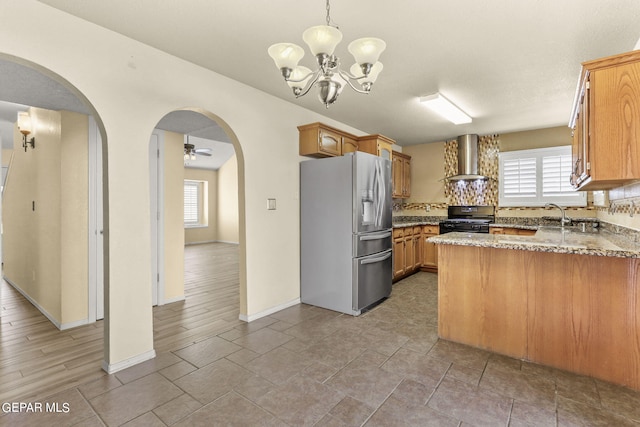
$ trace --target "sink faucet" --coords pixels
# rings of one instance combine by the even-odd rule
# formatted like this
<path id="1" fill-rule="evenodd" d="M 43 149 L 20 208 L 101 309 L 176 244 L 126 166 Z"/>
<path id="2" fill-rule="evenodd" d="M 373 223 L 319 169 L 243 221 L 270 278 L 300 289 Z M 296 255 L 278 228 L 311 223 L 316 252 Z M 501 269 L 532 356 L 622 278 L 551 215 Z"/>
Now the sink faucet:
<path id="1" fill-rule="evenodd" d="M 567 217 L 563 208 L 556 204 L 552 203 L 548 203 L 544 206 L 547 207 L 553 207 L 558 208 L 561 212 L 562 217 L 561 218 L 561 226 L 570 225 L 571 223 L 571 219 Z"/>

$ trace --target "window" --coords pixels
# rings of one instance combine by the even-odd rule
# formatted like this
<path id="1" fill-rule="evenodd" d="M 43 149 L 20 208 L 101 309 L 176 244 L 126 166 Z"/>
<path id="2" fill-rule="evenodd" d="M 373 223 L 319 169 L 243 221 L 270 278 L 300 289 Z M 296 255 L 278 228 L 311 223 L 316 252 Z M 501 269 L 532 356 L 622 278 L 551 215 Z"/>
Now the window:
<path id="1" fill-rule="evenodd" d="M 207 226 L 207 213 L 206 192 L 207 182 L 203 181 L 184 180 L 184 227 L 202 227 Z"/>
<path id="2" fill-rule="evenodd" d="M 565 206 L 586 206 L 586 192 L 574 191 L 569 181 L 572 166 L 571 147 L 566 146 L 548 148 L 514 151 L 499 154 L 500 180 L 499 206 L 543 206 L 547 203 L 555 203 Z"/>

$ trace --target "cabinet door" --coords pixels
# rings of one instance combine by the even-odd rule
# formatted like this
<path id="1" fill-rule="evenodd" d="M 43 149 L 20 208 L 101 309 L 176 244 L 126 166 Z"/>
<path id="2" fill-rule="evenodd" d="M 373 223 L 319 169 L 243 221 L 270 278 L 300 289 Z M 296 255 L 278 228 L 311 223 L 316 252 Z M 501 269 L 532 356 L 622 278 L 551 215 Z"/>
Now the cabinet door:
<path id="1" fill-rule="evenodd" d="M 393 255 L 394 259 L 393 261 L 394 269 L 393 276 L 394 280 L 404 274 L 405 262 L 405 248 L 404 237 L 394 239 L 393 247 Z"/>
<path id="2" fill-rule="evenodd" d="M 572 150 L 573 172 L 572 170 L 571 181 L 572 185 L 577 188 L 585 181 L 589 179 L 590 169 L 589 155 L 590 153 L 590 133 L 589 124 L 590 98 L 589 94 L 590 86 L 589 81 L 585 80 L 582 87 L 582 92 L 577 114 L 578 114 L 573 132 Z"/>
<path id="3" fill-rule="evenodd" d="M 423 257 L 422 262 L 422 266 L 431 271 L 437 271 L 438 260 L 437 255 L 437 245 L 433 243 L 427 241 L 428 238 L 439 234 L 439 227 L 427 225 L 423 227 L 422 240 L 423 247 L 422 248 Z"/>
<path id="4" fill-rule="evenodd" d="M 409 198 L 411 195 L 411 158 L 402 158 L 402 194 L 403 198 Z"/>
<path id="5" fill-rule="evenodd" d="M 358 151 L 358 144 L 356 140 L 345 136 L 343 136 L 342 139 L 342 155 L 349 153 Z"/>
<path id="6" fill-rule="evenodd" d="M 413 236 L 414 256 L 414 260 L 413 271 L 418 270 L 422 266 L 423 260 L 423 248 L 422 231 L 422 227 L 415 227 Z"/>
<path id="7" fill-rule="evenodd" d="M 586 157 L 588 161 L 587 165 L 592 181 L 617 181 L 620 185 L 625 181 L 640 179 L 640 59 L 638 62 L 597 70 L 590 74 L 591 88 L 587 92 L 585 103 L 592 110 L 584 115 L 592 120 L 584 120 L 590 123 L 590 143 Z"/>
<path id="8" fill-rule="evenodd" d="M 415 254 L 413 237 L 413 235 L 405 236 L 405 255 L 404 272 L 407 273 L 412 272 L 415 264 L 414 260 Z"/>
<path id="9" fill-rule="evenodd" d="M 392 144 L 385 141 L 378 141 L 378 156 L 383 158 L 386 159 L 391 160 L 392 158 Z"/>
<path id="10" fill-rule="evenodd" d="M 403 170 L 403 163 L 402 158 L 394 155 L 392 158 L 392 198 L 401 198 L 403 194 L 402 192 Z"/>
<path id="11" fill-rule="evenodd" d="M 330 131 L 326 129 L 319 129 L 319 151 L 332 155 L 336 156 L 340 156 L 342 154 L 341 150 L 342 146 L 342 137 L 340 134 Z"/>

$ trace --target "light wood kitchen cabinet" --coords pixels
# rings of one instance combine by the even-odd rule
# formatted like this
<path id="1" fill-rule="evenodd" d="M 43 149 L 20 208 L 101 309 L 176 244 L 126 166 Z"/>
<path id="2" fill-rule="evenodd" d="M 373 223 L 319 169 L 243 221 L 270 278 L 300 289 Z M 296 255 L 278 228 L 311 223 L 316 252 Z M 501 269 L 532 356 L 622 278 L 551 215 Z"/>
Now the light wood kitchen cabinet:
<path id="1" fill-rule="evenodd" d="M 438 277 L 438 333 L 441 338 L 521 359 L 596 378 L 640 390 L 640 318 L 637 311 L 640 306 L 640 259 L 491 248 L 443 244 L 439 248 L 439 262 L 442 267 Z"/>
<path id="2" fill-rule="evenodd" d="M 358 151 L 358 143 L 355 137 L 351 137 L 346 135 L 343 135 L 342 140 L 342 155 L 349 153 Z"/>
<path id="3" fill-rule="evenodd" d="M 393 280 L 396 280 L 404 275 L 405 267 L 405 251 L 404 232 L 404 228 L 394 228 L 393 231 Z"/>
<path id="4" fill-rule="evenodd" d="M 361 137 L 358 138 L 358 150 L 382 157 L 392 161 L 392 145 L 396 142 L 393 140 L 380 134 L 374 134 Z"/>
<path id="5" fill-rule="evenodd" d="M 394 228 L 393 233 L 393 242 L 394 264 L 393 280 L 395 281 L 417 272 L 423 265 L 424 246 L 422 226 L 406 226 L 408 227 Z"/>
<path id="6" fill-rule="evenodd" d="M 423 246 L 422 249 L 423 253 L 422 258 L 422 269 L 426 271 L 437 272 L 438 266 L 438 248 L 436 244 L 427 241 L 428 238 L 439 234 L 439 225 L 424 225 L 422 232 L 422 242 Z"/>
<path id="7" fill-rule="evenodd" d="M 412 229 L 412 227 L 406 227 L 404 235 L 405 248 L 405 253 L 404 274 L 409 275 L 413 270 L 415 262 L 415 258 L 414 239 Z"/>
<path id="8" fill-rule="evenodd" d="M 418 271 L 422 265 L 423 261 L 423 249 L 422 230 L 422 226 L 413 227 L 413 248 L 414 252 L 413 263 L 410 270 L 412 272 Z"/>
<path id="9" fill-rule="evenodd" d="M 518 228 L 512 227 L 489 227 L 489 234 L 514 235 L 521 235 L 530 236 L 535 235 L 537 230 L 525 229 Z"/>
<path id="10" fill-rule="evenodd" d="M 392 154 L 392 198 L 409 198 L 411 195 L 411 156 L 399 152 L 393 151 Z"/>
<path id="11" fill-rule="evenodd" d="M 320 157 L 325 157 L 340 156 L 347 152 L 352 152 L 357 150 L 357 139 L 353 136 L 321 123 L 313 123 L 308 125 L 298 126 L 299 134 L 299 154 L 303 156 Z"/>
<path id="12" fill-rule="evenodd" d="M 640 50 L 583 63 L 579 86 L 574 103 L 570 125 L 573 130 L 573 142 L 572 147 L 573 169 L 570 179 L 575 188 L 582 190 L 600 190 L 618 187 L 631 181 L 640 179 Z"/>

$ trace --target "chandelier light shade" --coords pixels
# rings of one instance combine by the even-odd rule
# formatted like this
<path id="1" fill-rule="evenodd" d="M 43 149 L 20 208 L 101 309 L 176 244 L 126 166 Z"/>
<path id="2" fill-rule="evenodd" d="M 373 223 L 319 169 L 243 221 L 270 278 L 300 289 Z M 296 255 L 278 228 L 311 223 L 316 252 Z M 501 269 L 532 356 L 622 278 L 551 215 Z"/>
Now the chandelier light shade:
<path id="1" fill-rule="evenodd" d="M 315 86 L 318 90 L 318 96 L 320 100 L 327 108 L 336 101 L 343 88 L 347 85 L 357 92 L 366 94 L 370 92 L 372 86 L 383 67 L 378 60 L 381 54 L 386 49 L 386 43 L 380 39 L 371 37 L 356 39 L 348 45 L 348 49 L 355 59 L 355 64 L 347 71 L 340 69 L 340 60 L 334 53 L 336 47 L 341 41 L 343 36 L 338 28 L 330 25 L 330 6 L 327 0 L 326 5 L 327 12 L 326 25 L 313 26 L 303 32 L 303 40 L 308 46 L 317 63 L 317 68 L 313 70 L 297 64 L 304 56 L 304 51 L 300 46 L 290 43 L 278 43 L 268 47 L 268 53 L 272 58 L 296 97 L 304 96 Z"/>
<path id="2" fill-rule="evenodd" d="M 314 56 L 321 55 L 333 55 L 336 47 L 341 41 L 343 37 L 341 32 L 337 28 L 326 25 L 322 25 L 309 28 L 303 32 L 303 40 L 308 46 L 311 52 Z"/>

